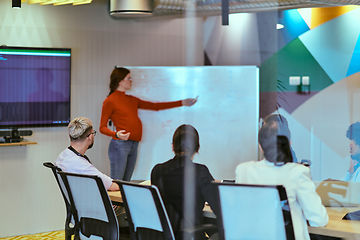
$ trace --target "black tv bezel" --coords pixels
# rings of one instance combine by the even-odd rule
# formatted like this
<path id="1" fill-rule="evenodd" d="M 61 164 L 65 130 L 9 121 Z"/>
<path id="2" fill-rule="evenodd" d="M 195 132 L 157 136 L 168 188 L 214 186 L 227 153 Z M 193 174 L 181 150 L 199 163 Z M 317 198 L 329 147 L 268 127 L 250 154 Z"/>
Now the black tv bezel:
<path id="1" fill-rule="evenodd" d="M 68 122 L 64 123 L 46 123 L 36 124 L 38 123 L 30 124 L 10 124 L 4 125 L 0 123 L 0 128 L 1 130 L 8 129 L 31 128 L 52 127 L 61 127 L 68 126 L 68 125 L 71 120 L 71 85 L 72 81 L 71 81 L 72 59 L 72 55 L 71 48 L 66 48 L 44 47 L 30 47 L 14 46 L 10 46 L 0 45 L 0 50 L 6 49 L 23 50 L 27 50 L 42 51 L 40 50 L 51 51 L 70 52 L 70 73 L 69 80 L 70 78 L 69 91 L 69 118 Z"/>

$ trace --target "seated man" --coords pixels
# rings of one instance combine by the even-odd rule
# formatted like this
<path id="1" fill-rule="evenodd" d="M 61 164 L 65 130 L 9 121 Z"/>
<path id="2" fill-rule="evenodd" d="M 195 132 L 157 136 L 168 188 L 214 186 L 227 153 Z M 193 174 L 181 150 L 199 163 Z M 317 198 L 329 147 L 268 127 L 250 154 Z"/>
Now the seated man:
<path id="1" fill-rule="evenodd" d="M 350 140 L 350 145 L 349 143 L 350 148 L 351 160 L 349 169 L 346 174 L 341 180 L 346 181 L 360 181 L 360 144 L 360 122 L 358 122 L 349 126 L 349 127 L 346 133 L 346 137 Z"/>
<path id="2" fill-rule="evenodd" d="M 183 239 L 181 230 L 185 228 L 193 227 L 204 223 L 203 210 L 206 200 L 216 215 L 218 212 L 215 203 L 214 191 L 211 183 L 214 179 L 205 165 L 198 164 L 193 162 L 194 155 L 199 151 L 199 136 L 197 131 L 192 125 L 181 125 L 176 130 L 173 136 L 172 146 L 175 153 L 175 157 L 164 163 L 155 165 L 151 173 L 151 183 L 158 187 L 171 220 L 171 223 L 175 234 L 175 238 L 179 240 Z M 205 232 L 201 232 L 195 236 L 195 239 L 205 239 Z M 175 220 L 176 215 L 179 219 Z"/>
<path id="3" fill-rule="evenodd" d="M 315 186 L 311 179 L 309 168 L 301 164 L 293 163 L 293 159 L 290 148 L 290 131 L 286 126 L 282 125 L 282 121 L 273 121 L 264 124 L 259 131 L 258 136 L 259 145 L 264 154 L 265 159 L 258 161 L 250 161 L 239 164 L 236 169 L 236 183 L 250 184 L 277 185 L 282 185 L 285 187 L 289 203 L 294 230 L 295 239 L 310 239 L 307 222 L 312 226 L 317 227 L 324 227 L 328 222 L 329 218 L 327 212 L 315 190 Z M 283 117 L 280 115 L 279 120 Z"/>
<path id="4" fill-rule="evenodd" d="M 113 183 L 111 178 L 106 175 L 102 173 L 96 168 L 92 165 L 89 159 L 85 154 L 86 151 L 92 147 L 94 143 L 94 138 L 97 132 L 93 128 L 91 120 L 82 116 L 71 121 L 68 126 L 68 131 L 71 142 L 69 147 L 64 150 L 58 157 L 55 162 L 55 165 L 60 168 L 65 172 L 84 174 L 91 175 L 95 175 L 99 176 L 102 180 L 106 189 L 109 190 L 119 190 L 119 186 L 115 183 Z"/>

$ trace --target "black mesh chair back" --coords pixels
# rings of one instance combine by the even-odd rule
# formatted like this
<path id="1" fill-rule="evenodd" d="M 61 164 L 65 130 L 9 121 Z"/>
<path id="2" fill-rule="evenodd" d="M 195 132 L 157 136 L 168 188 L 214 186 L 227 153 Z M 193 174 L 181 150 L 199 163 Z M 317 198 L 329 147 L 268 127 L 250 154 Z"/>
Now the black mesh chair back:
<path id="1" fill-rule="evenodd" d="M 75 222 L 78 227 L 76 229 L 75 235 L 78 235 L 80 239 L 84 240 L 101 238 L 104 240 L 119 240 L 119 229 L 117 219 L 109 196 L 101 179 L 98 176 L 60 172 L 59 173 L 69 194 L 70 201 L 75 218 Z"/>
<path id="2" fill-rule="evenodd" d="M 291 216 L 286 192 L 284 187 L 279 185 L 251 185 L 245 184 L 223 183 L 214 182 L 218 196 L 217 200 L 219 205 L 221 214 L 217 217 L 218 221 L 219 235 L 219 240 L 232 239 L 246 239 L 289 240 L 295 240 Z"/>
<path id="3" fill-rule="evenodd" d="M 55 177 L 57 183 L 59 187 L 65 203 L 66 209 L 65 231 L 65 239 L 67 240 L 71 240 L 71 236 L 74 235 L 75 231 L 75 223 L 72 212 L 69 198 L 68 193 L 64 184 L 59 174 L 57 173 L 62 170 L 53 164 L 53 163 L 50 162 L 47 162 L 43 163 L 43 167 L 44 166 L 51 169 Z"/>
<path id="4" fill-rule="evenodd" d="M 113 180 L 119 185 L 125 207 L 130 230 L 131 238 L 133 240 L 173 240 L 175 239 L 167 213 L 159 192 L 156 186 L 140 185 L 124 181 Z"/>

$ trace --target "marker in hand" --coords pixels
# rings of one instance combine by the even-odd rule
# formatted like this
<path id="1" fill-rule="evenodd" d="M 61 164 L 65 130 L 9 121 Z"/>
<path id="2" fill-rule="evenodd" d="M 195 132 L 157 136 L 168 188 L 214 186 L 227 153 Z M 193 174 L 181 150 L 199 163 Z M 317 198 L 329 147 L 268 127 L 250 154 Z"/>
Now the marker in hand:
<path id="1" fill-rule="evenodd" d="M 182 100 L 182 104 L 183 106 L 187 106 L 189 107 L 193 105 L 197 102 L 198 96 L 194 99 L 195 98 L 189 98 Z"/>
<path id="2" fill-rule="evenodd" d="M 193 100 L 193 101 L 191 105 L 195 104 L 197 102 L 199 95 L 194 99 Z"/>

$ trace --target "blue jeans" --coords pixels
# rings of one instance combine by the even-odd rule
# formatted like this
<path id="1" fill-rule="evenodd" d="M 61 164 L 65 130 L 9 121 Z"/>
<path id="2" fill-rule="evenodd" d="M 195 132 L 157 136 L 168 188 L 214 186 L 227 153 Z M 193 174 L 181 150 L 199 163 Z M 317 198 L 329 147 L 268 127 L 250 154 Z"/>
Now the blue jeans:
<path id="1" fill-rule="evenodd" d="M 123 140 L 117 140 L 111 139 L 109 146 L 108 153 L 110 161 L 111 173 L 111 179 L 117 179 L 121 180 L 130 181 L 132 175 L 134 170 L 137 156 L 137 151 L 139 142 L 130 140 L 125 141 Z"/>

